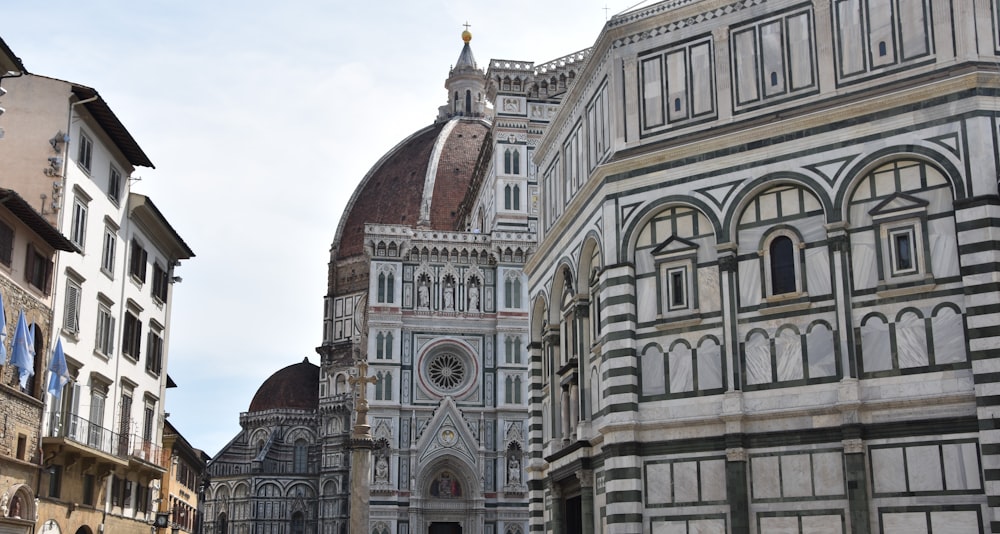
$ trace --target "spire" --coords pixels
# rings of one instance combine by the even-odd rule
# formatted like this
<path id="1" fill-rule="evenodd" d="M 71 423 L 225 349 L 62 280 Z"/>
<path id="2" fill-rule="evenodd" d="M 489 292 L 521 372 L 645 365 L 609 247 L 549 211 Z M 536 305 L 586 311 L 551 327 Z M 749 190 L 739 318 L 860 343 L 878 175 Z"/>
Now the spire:
<path id="1" fill-rule="evenodd" d="M 461 35 L 464 45 L 462 50 L 453 70 L 458 71 L 466 70 L 467 69 L 476 70 L 476 63 L 469 44 L 473 35 L 468 30 L 469 24 L 465 23 L 466 28 Z"/>
<path id="2" fill-rule="evenodd" d="M 483 117 L 485 110 L 484 92 L 485 84 L 485 75 L 483 71 L 478 69 L 470 46 L 472 35 L 468 30 L 470 24 L 466 23 L 465 28 L 461 35 L 464 45 L 456 63 L 450 71 L 445 84 L 449 97 L 448 104 L 439 108 L 438 120 L 446 120 L 454 116 L 475 117 Z"/>

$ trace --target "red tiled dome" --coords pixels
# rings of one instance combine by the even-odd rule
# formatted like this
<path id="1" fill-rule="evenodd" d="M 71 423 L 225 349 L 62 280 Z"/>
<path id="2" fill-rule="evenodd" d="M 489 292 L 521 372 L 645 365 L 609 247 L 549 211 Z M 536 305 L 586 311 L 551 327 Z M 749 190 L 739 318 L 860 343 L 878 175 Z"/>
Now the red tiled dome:
<path id="1" fill-rule="evenodd" d="M 316 410 L 318 406 L 318 393 L 319 367 L 304 359 L 302 362 L 288 366 L 271 375 L 259 388 L 250 404 L 249 412 L 258 412 L 276 409 Z"/>
<path id="2" fill-rule="evenodd" d="M 363 255 L 364 224 L 393 224 L 449 231 L 458 229 L 457 212 L 470 184 L 479 155 L 489 131 L 487 123 L 481 120 L 465 118 L 436 123 L 416 132 L 392 149 L 375 164 L 356 189 L 344 212 L 334 242 L 337 252 L 336 261 Z M 421 211 L 429 169 L 434 173 L 432 199 L 430 204 L 429 219 L 421 223 Z"/>

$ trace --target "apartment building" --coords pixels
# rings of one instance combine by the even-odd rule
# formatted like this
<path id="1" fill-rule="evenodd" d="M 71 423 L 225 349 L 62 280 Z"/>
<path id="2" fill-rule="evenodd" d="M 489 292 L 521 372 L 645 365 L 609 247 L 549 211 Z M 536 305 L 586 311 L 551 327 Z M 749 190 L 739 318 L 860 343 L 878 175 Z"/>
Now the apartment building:
<path id="1" fill-rule="evenodd" d="M 4 80 L 6 113 L 3 121 L 6 134 L 0 146 L 0 161 L 5 169 L 4 182 L 61 231 L 81 253 L 57 257 L 52 269 L 53 342 L 61 340 L 70 378 L 58 397 L 48 396 L 44 407 L 42 449 L 43 474 L 39 493 L 38 522 L 44 532 L 147 532 L 170 460 L 161 447 L 172 288 L 178 263 L 194 254 L 149 197 L 130 191 L 135 169 L 154 165 L 98 92 L 90 87 L 30 73 Z"/>

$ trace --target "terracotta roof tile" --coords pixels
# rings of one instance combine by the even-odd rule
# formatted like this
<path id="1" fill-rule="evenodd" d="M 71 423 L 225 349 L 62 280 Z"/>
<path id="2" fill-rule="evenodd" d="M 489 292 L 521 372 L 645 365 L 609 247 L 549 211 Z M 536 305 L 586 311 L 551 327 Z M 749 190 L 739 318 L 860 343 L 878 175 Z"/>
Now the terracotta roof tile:
<path id="1" fill-rule="evenodd" d="M 258 412 L 275 409 L 317 410 L 318 403 L 319 368 L 306 360 L 302 362 L 285 367 L 272 375 L 260 386 L 250 404 L 248 412 Z"/>
<path id="2" fill-rule="evenodd" d="M 440 123 L 397 147 L 373 168 L 359 187 L 352 204 L 348 206 L 338 249 L 338 260 L 362 254 L 363 248 L 364 225 L 370 223 L 414 225 L 418 219 L 425 178 L 430 157 L 436 139 L 445 123 Z"/>

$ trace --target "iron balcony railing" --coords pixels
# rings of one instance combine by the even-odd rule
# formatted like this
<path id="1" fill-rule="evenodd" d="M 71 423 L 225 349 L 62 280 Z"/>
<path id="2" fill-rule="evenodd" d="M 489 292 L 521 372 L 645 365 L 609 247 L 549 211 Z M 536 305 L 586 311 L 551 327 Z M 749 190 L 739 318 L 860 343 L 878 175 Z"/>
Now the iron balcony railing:
<path id="1" fill-rule="evenodd" d="M 101 452 L 124 459 L 128 458 L 128 439 L 115 432 L 94 423 L 77 415 L 57 412 L 50 415 L 47 437 L 60 437 Z"/>
<path id="2" fill-rule="evenodd" d="M 137 434 L 121 434 L 93 423 L 77 415 L 58 412 L 51 414 L 47 437 L 60 437 L 77 443 L 81 445 L 125 460 L 134 459 L 165 469 L 169 467 L 169 454 L 159 446 Z"/>
<path id="3" fill-rule="evenodd" d="M 131 434 L 129 450 L 133 459 L 137 459 L 156 466 L 166 469 L 169 467 L 169 453 L 165 451 L 159 446 L 145 439 L 137 434 Z"/>

